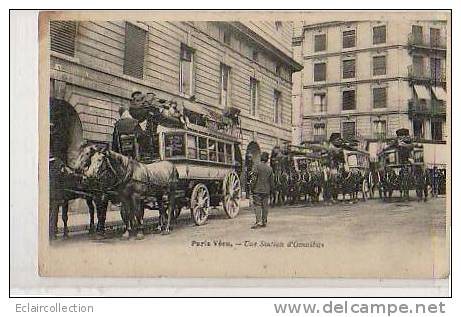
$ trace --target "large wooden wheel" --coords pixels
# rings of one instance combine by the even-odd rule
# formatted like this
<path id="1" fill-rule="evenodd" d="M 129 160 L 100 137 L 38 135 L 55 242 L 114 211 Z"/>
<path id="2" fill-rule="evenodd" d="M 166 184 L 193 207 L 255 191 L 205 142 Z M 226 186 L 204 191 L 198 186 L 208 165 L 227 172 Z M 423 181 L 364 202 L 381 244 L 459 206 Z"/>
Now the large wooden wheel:
<path id="1" fill-rule="evenodd" d="M 193 220 L 196 225 L 203 225 L 207 220 L 209 214 L 210 204 L 210 196 L 209 192 L 207 188 L 204 184 L 200 183 L 194 187 L 191 197 L 191 204 L 190 202 L 191 210 L 191 215 Z"/>
<path id="2" fill-rule="evenodd" d="M 228 173 L 225 178 L 223 182 L 223 206 L 224 210 L 229 218 L 234 218 L 238 215 L 239 211 L 241 194 L 241 185 L 240 180 L 236 172 L 232 171 L 233 172 Z"/>

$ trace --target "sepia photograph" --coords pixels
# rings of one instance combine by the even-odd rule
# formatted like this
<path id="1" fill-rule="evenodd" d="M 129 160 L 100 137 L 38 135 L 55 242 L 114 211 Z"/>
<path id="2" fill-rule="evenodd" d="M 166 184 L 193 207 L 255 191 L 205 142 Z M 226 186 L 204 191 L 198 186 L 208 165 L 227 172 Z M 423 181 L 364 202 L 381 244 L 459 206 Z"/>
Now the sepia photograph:
<path id="1" fill-rule="evenodd" d="M 203 11 L 41 11 L 39 19 L 39 72 L 40 94 L 39 117 L 39 275 L 46 277 L 149 277 L 392 278 L 443 279 L 450 275 L 451 156 L 451 11 Z"/>

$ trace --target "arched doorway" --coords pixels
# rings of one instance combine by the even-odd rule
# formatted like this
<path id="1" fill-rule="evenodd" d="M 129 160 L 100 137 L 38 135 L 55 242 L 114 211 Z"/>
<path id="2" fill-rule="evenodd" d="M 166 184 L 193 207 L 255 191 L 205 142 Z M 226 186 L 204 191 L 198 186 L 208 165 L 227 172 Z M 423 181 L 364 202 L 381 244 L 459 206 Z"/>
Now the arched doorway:
<path id="1" fill-rule="evenodd" d="M 49 111 L 50 119 L 50 156 L 58 157 L 71 166 L 73 161 L 78 153 L 78 149 L 83 141 L 83 131 L 81 122 L 77 112 L 68 102 L 59 99 L 51 98 Z"/>

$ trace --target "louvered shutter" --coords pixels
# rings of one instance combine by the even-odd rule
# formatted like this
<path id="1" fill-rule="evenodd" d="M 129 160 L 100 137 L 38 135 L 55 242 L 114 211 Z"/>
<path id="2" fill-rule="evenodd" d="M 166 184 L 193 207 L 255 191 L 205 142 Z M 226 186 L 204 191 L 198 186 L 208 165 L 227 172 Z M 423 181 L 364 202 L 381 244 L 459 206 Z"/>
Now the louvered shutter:
<path id="1" fill-rule="evenodd" d="M 344 60 L 343 63 L 343 78 L 354 78 L 355 76 L 355 60 Z"/>
<path id="2" fill-rule="evenodd" d="M 344 31 L 343 34 L 343 48 L 346 48 L 355 47 L 355 30 L 350 30 L 348 31 Z"/>
<path id="3" fill-rule="evenodd" d="M 374 108 L 382 108 L 386 107 L 387 93 L 387 92 L 386 88 L 373 88 L 373 100 Z"/>
<path id="4" fill-rule="evenodd" d="M 373 28 L 373 44 L 381 44 L 386 42 L 386 26 L 382 25 L 384 26 L 378 26 Z"/>
<path id="5" fill-rule="evenodd" d="M 343 131 L 343 138 L 347 138 L 346 139 L 355 137 L 356 133 L 355 128 L 355 122 L 343 122 L 343 127 L 342 125 Z"/>
<path id="6" fill-rule="evenodd" d="M 125 38 L 125 47 L 124 70 L 124 74 L 132 76 L 138 78 L 143 78 L 144 68 L 144 62 L 145 48 L 147 33 L 146 31 L 130 23 L 126 23 Z"/>
<path id="7" fill-rule="evenodd" d="M 61 53 L 70 56 L 74 56 L 75 50 L 75 39 L 76 35 L 77 25 L 75 21 L 50 21 L 50 49 L 55 52 Z"/>
<path id="8" fill-rule="evenodd" d="M 326 79 L 326 63 L 318 63 L 314 65 L 314 81 L 325 81 Z"/>
<path id="9" fill-rule="evenodd" d="M 385 75 L 386 73 L 386 56 L 375 56 L 377 57 L 373 57 L 373 74 L 374 76 L 381 75 Z"/>
<path id="10" fill-rule="evenodd" d="M 323 34 L 319 35 L 315 35 L 314 44 L 314 50 L 315 52 L 322 51 L 326 50 L 326 34 Z"/>
<path id="11" fill-rule="evenodd" d="M 343 110 L 352 110 L 356 108 L 355 103 L 356 103 L 355 96 L 355 90 L 349 90 L 347 91 L 343 91 Z"/>

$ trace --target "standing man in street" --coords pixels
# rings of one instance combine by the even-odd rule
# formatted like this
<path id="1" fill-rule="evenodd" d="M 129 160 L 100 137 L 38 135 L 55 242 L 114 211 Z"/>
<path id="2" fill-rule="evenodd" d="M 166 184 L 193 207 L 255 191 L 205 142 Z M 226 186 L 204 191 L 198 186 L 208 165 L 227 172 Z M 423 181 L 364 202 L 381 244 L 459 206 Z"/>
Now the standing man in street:
<path id="1" fill-rule="evenodd" d="M 255 165 L 253 170 L 254 176 L 254 180 L 252 183 L 252 189 L 254 205 L 255 210 L 256 222 L 251 228 L 253 229 L 257 229 L 262 227 L 266 227 L 267 223 L 268 209 L 268 202 L 270 193 L 274 186 L 273 181 L 273 171 L 271 167 L 267 164 L 269 159 L 269 155 L 267 152 L 263 152 L 260 158 L 260 162 Z"/>

